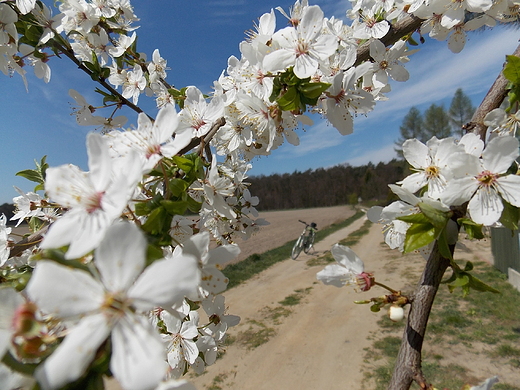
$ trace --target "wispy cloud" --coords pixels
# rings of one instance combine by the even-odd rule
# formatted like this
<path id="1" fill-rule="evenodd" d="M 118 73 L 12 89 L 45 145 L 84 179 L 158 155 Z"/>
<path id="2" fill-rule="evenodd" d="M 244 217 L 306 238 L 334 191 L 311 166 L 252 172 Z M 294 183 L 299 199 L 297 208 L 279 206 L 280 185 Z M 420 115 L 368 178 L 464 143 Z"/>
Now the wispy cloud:
<path id="1" fill-rule="evenodd" d="M 344 160 L 343 163 L 347 163 L 353 166 L 365 165 L 371 162 L 376 164 L 380 162 L 387 162 L 397 157 L 396 153 L 394 150 L 394 145 L 390 144 L 378 149 L 373 150 L 369 150 L 363 149 L 364 150 L 363 154 Z"/>
<path id="2" fill-rule="evenodd" d="M 290 149 L 293 156 L 300 156 L 326 149 L 342 143 L 345 138 L 341 134 L 324 120 L 320 120 L 322 121 L 311 127 L 304 133 L 300 133 L 300 145 L 296 148 Z"/>

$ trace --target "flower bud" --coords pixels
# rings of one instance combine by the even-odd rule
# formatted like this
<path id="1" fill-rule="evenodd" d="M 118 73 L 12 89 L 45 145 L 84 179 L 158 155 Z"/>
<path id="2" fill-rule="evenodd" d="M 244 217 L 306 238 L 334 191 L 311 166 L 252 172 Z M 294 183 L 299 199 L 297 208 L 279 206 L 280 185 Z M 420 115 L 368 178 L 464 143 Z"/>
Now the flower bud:
<path id="1" fill-rule="evenodd" d="M 389 316 L 392 321 L 396 322 L 401 321 L 404 317 L 404 309 L 400 306 L 391 306 L 389 310 Z"/>

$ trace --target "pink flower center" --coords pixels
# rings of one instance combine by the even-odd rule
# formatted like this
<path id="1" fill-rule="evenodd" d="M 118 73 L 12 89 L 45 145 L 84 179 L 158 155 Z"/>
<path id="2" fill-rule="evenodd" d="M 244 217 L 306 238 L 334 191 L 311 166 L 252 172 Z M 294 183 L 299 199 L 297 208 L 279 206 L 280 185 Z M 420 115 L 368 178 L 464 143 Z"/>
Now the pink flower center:
<path id="1" fill-rule="evenodd" d="M 89 197 L 86 204 L 86 209 L 88 213 L 92 213 L 99 209 L 102 209 L 102 204 L 101 206 L 102 199 L 105 193 L 106 192 L 98 192 Z"/>
<path id="2" fill-rule="evenodd" d="M 205 125 L 206 125 L 206 122 L 204 120 L 200 119 L 197 119 L 193 122 L 193 126 L 192 127 L 197 130 L 198 130 Z"/>
<path id="3" fill-rule="evenodd" d="M 299 40 L 296 49 L 296 56 L 298 57 L 302 55 L 308 54 L 309 48 L 307 43 L 303 41 Z"/>
<path id="4" fill-rule="evenodd" d="M 160 155 L 160 145 L 152 145 L 150 146 L 149 146 L 146 154 L 146 158 L 148 159 L 153 155 L 157 154 Z"/>

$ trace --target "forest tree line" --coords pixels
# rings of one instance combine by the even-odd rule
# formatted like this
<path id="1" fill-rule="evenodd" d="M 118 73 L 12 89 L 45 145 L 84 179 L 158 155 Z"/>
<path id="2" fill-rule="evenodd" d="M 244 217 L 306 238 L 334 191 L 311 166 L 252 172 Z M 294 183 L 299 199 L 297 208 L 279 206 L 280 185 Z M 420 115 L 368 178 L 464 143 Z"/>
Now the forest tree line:
<path id="1" fill-rule="evenodd" d="M 386 203 L 392 196 L 388 183 L 399 181 L 409 174 L 406 161 L 394 159 L 390 162 L 353 167 L 349 165 L 339 165 L 329 168 L 321 168 L 300 172 L 255 176 L 249 178 L 251 193 L 261 199 L 257 209 L 261 211 L 304 208 L 325 207 L 358 203 L 359 197 L 364 202 L 368 201 L 372 202 L 377 201 Z"/>

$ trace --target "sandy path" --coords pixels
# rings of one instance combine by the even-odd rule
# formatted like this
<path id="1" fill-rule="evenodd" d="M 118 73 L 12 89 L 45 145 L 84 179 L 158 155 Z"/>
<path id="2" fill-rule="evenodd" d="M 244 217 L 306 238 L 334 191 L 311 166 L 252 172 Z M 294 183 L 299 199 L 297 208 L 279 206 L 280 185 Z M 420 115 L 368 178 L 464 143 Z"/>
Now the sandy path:
<path id="1" fill-rule="evenodd" d="M 251 320 L 262 322 L 276 330 L 276 335 L 267 342 L 253 350 L 234 345 L 229 346 L 225 355 L 201 377 L 191 379 L 198 389 L 209 387 L 216 375 L 227 376 L 224 382 L 219 384 L 223 389 L 359 389 L 363 379 L 360 369 L 365 349 L 371 345 L 370 332 L 377 329 L 376 321 L 381 314 L 370 313 L 367 306 L 353 304 L 353 300 L 366 299 L 364 295 L 358 294 L 350 288 L 337 288 L 317 283 L 315 273 L 324 267 L 309 267 L 304 263 L 313 256 L 302 254 L 297 261 L 288 260 L 277 264 L 251 280 L 225 293 L 230 313 L 240 315 L 243 322 L 229 332 L 234 335 L 251 327 Z M 263 317 L 261 309 L 267 306 L 273 308 L 281 305 L 277 303 L 298 289 L 305 289 L 312 288 L 302 303 L 293 307 L 293 312 L 278 325 L 273 324 Z M 357 245 L 352 247 L 365 262 L 369 271 L 378 271 L 383 263 L 372 263 L 369 259 L 377 259 L 381 246 L 381 232 L 379 226 L 372 226 L 369 235 L 362 240 L 373 245 Z M 335 243 L 360 227 L 364 221 L 363 217 L 350 226 L 328 237 L 315 245 L 317 254 L 325 252 Z"/>

